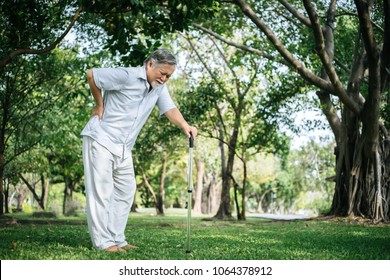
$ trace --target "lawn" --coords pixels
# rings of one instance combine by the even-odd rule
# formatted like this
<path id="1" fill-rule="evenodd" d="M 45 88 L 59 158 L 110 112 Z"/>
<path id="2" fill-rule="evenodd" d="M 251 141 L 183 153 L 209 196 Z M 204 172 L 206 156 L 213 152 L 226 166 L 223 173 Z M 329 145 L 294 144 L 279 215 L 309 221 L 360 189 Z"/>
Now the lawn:
<path id="1" fill-rule="evenodd" d="M 8 215 L 0 220 L 0 259 L 5 260 L 125 260 L 129 259 L 142 260 L 390 260 L 390 224 L 375 225 L 352 219 L 327 219 L 323 218 L 307 220 L 283 221 L 277 221 L 254 218 L 250 218 L 246 221 L 206 221 L 204 217 L 194 216 L 192 220 L 191 243 L 192 252 L 187 255 L 185 246 L 186 238 L 186 214 L 168 214 L 162 218 L 146 213 L 131 213 L 126 231 L 128 242 L 141 248 L 125 253 L 109 253 L 96 250 L 92 248 L 84 216 L 68 218 L 34 218 L 30 215 Z"/>

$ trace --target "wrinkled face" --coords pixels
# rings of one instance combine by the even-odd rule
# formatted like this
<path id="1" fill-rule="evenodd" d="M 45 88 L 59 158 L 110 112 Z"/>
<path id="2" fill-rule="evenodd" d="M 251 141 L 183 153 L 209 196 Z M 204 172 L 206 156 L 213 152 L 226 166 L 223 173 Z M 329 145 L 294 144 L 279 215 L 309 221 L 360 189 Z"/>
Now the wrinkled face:
<path id="1" fill-rule="evenodd" d="M 146 65 L 146 71 L 147 79 L 150 85 L 154 88 L 155 88 L 163 84 L 170 78 L 173 73 L 175 69 L 175 65 L 163 64 L 155 64 L 154 65 L 152 61 L 149 61 Z"/>

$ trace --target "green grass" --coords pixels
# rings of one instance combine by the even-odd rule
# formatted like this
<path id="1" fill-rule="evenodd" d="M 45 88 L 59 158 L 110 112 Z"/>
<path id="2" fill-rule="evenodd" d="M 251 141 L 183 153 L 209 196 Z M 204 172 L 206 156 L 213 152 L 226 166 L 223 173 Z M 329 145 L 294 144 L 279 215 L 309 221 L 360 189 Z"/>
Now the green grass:
<path id="1" fill-rule="evenodd" d="M 390 260 L 390 225 L 369 225 L 349 219 L 323 219 L 299 221 L 273 221 L 254 218 L 249 218 L 246 222 L 230 221 L 206 221 L 196 215 L 192 220 L 191 243 L 192 253 L 186 254 L 186 214 L 168 214 L 163 217 L 152 216 L 147 213 L 131 213 L 125 235 L 129 243 L 139 246 L 138 250 L 132 250 L 125 254 L 98 251 L 92 248 L 89 235 L 87 229 L 85 217 L 56 219 L 57 218 L 33 218 L 29 215 L 9 215 L 0 219 L 0 259 L 5 260 L 118 260 L 123 259 L 152 260 L 307 260 Z M 8 223 L 12 217 L 16 218 L 17 225 Z"/>

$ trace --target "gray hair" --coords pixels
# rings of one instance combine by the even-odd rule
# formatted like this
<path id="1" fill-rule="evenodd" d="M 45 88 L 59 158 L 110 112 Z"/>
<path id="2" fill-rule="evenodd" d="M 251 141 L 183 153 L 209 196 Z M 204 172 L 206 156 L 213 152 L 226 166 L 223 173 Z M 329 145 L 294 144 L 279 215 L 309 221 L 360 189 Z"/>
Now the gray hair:
<path id="1" fill-rule="evenodd" d="M 145 60 L 144 64 L 147 64 L 151 60 L 154 65 L 157 64 L 167 64 L 176 66 L 175 65 L 177 64 L 176 59 L 172 53 L 169 50 L 165 49 L 159 49 L 155 51 Z"/>

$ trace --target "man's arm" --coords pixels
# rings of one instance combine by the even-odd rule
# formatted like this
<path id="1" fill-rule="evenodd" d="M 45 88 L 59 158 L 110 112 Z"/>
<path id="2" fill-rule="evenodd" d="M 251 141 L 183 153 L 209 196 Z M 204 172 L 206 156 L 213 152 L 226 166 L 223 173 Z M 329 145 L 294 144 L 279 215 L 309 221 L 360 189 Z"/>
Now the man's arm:
<path id="1" fill-rule="evenodd" d="M 90 90 L 95 100 L 96 104 L 92 111 L 92 116 L 97 115 L 100 121 L 101 120 L 102 120 L 103 111 L 104 109 L 103 104 L 103 100 L 101 90 L 96 85 L 94 80 L 93 71 L 88 69 L 86 73 L 88 82 L 90 89 Z"/>
<path id="2" fill-rule="evenodd" d="M 190 132 L 194 138 L 196 137 L 197 133 L 197 129 L 194 127 L 189 125 L 184 118 L 180 112 L 177 108 L 172 108 L 174 109 L 171 109 L 164 114 L 169 120 L 171 123 L 183 129 L 183 130 L 187 136 L 188 137 L 190 137 Z"/>

